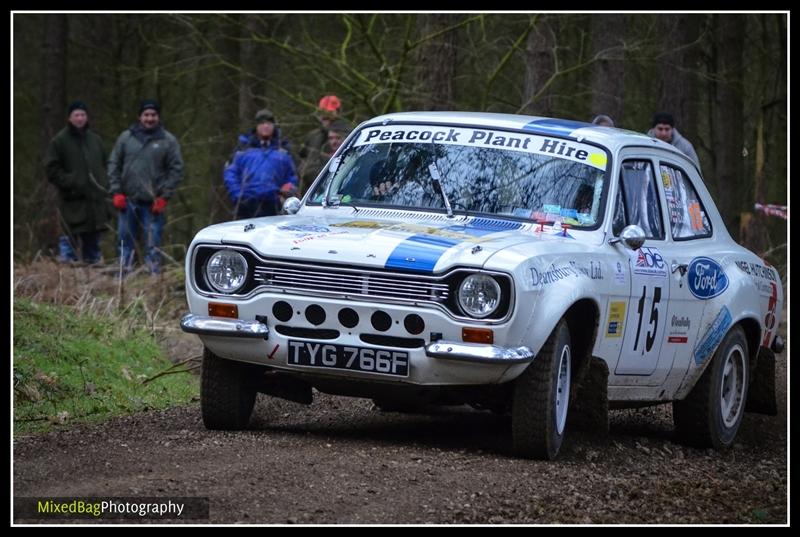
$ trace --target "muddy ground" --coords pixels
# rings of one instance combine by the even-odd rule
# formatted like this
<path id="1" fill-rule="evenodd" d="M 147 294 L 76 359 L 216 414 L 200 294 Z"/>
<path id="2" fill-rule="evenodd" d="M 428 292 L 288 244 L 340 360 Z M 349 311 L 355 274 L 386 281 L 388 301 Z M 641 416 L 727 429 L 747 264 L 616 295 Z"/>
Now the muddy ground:
<path id="1" fill-rule="evenodd" d="M 777 361 L 779 416 L 746 415 L 734 447 L 725 453 L 687 448 L 674 441 L 670 405 L 610 412 L 611 432 L 607 439 L 569 432 L 557 462 L 519 460 L 511 454 L 509 418 L 463 407 L 447 408 L 426 414 L 402 414 L 377 411 L 369 401 L 318 394 L 310 407 L 259 395 L 250 430 L 234 433 L 205 431 L 197 405 L 119 418 L 97 425 L 14 439 L 14 496 L 208 496 L 210 519 L 194 522 L 288 524 L 411 524 L 442 523 L 516 524 L 787 523 L 787 452 L 786 353 Z"/>

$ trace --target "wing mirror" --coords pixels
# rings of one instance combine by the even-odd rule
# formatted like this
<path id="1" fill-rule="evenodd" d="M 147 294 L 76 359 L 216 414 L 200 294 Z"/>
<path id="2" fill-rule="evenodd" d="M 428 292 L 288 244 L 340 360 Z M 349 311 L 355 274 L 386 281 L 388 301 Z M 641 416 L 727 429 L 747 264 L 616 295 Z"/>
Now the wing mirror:
<path id="1" fill-rule="evenodd" d="M 639 225 L 627 225 L 622 231 L 618 237 L 613 237 L 607 242 L 610 244 L 615 244 L 621 242 L 625 245 L 625 247 L 631 250 L 637 250 L 645 243 L 645 232 Z"/>
<path id="2" fill-rule="evenodd" d="M 284 212 L 289 215 L 293 215 L 297 213 L 301 206 L 301 202 L 299 198 L 295 197 L 288 197 L 284 202 L 282 207 Z"/>

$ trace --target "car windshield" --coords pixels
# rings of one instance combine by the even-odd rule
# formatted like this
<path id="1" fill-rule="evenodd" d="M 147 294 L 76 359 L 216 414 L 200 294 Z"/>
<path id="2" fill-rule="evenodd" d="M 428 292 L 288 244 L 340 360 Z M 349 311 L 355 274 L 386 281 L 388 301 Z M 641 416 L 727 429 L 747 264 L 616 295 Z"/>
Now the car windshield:
<path id="1" fill-rule="evenodd" d="M 311 204 L 323 203 L 327 193 L 327 203 L 389 208 L 445 210 L 445 195 L 455 214 L 476 214 L 502 216 L 544 222 L 560 222 L 587 228 L 596 226 L 601 216 L 602 199 L 607 160 L 605 149 L 556 137 L 488 129 L 423 125 L 382 125 L 362 128 L 339 159 L 332 160 L 324 180 L 318 183 L 308 199 Z M 443 189 L 436 187 L 437 178 Z"/>

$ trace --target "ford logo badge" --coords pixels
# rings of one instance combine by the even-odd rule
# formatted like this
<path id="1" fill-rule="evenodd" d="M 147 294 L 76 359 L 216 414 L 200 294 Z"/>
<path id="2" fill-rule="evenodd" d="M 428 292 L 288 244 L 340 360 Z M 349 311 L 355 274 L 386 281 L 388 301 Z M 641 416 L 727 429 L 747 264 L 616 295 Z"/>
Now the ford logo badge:
<path id="1" fill-rule="evenodd" d="M 688 283 L 689 289 L 693 296 L 703 300 L 711 299 L 721 294 L 727 289 L 729 282 L 725 273 L 719 264 L 712 259 L 705 257 L 699 257 L 692 260 L 688 269 Z"/>

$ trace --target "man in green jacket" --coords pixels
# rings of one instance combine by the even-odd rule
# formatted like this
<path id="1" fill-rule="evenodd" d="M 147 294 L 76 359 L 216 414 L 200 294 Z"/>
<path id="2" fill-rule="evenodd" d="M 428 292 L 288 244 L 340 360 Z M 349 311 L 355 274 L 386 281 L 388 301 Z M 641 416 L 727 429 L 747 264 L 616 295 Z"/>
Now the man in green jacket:
<path id="1" fill-rule="evenodd" d="M 101 138 L 89 128 L 87 105 L 81 101 L 75 101 L 68 107 L 68 123 L 51 141 L 46 151 L 44 165 L 48 180 L 57 187 L 59 196 L 59 217 L 64 233 L 59 242 L 61 261 L 77 261 L 76 250 L 80 247 L 82 259 L 89 263 L 97 263 L 101 259 L 99 244 L 101 232 L 106 228 L 110 213 L 107 200 L 108 182 L 106 171 L 106 155 Z"/>
<path id="2" fill-rule="evenodd" d="M 120 252 L 126 272 L 131 268 L 136 237 L 140 232 L 144 235 L 145 261 L 153 275 L 160 272 L 161 259 L 160 248 L 165 219 L 165 209 L 183 175 L 183 163 L 179 144 L 176 138 L 160 125 L 160 105 L 154 100 L 143 100 L 139 110 L 139 121 L 120 135 L 109 159 L 108 172 L 113 203 L 119 214 L 119 232 Z"/>

